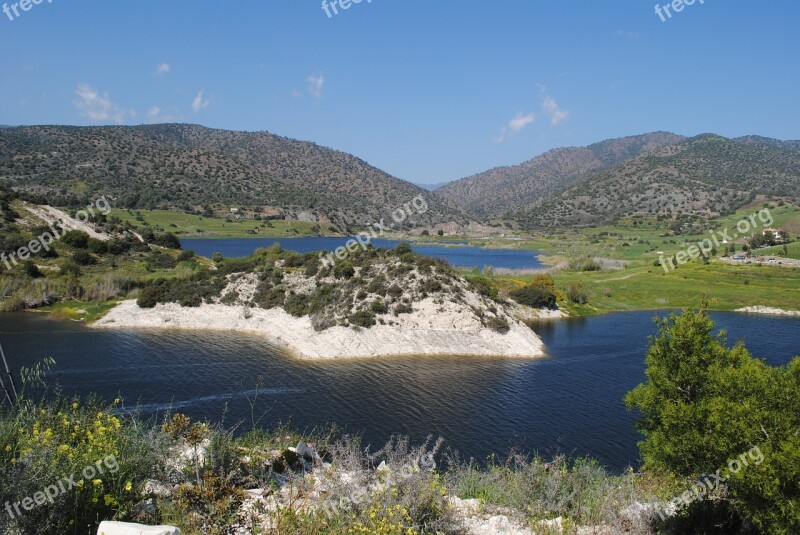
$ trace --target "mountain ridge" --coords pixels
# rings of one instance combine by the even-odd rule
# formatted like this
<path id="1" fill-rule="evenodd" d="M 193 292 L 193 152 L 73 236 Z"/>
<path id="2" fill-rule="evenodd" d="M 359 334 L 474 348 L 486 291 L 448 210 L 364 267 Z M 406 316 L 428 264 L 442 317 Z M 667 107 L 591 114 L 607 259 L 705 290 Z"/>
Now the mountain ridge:
<path id="1" fill-rule="evenodd" d="M 126 208 L 160 208 L 196 211 L 206 205 L 292 207 L 320 214 L 344 229 L 377 221 L 416 196 L 427 193 L 424 189 L 394 177 L 355 156 L 310 142 L 297 140 L 266 132 L 239 132 L 185 124 L 86 127 L 72 126 L 24 126 L 0 130 L 0 183 L 34 193 L 61 196 L 63 201 L 86 200 L 87 192 L 107 195 L 115 199 L 115 206 Z M 446 207 L 432 195 L 426 195 L 430 210 L 409 220 L 412 225 L 427 225 L 445 221 L 467 222 L 468 218 L 458 210 Z"/>

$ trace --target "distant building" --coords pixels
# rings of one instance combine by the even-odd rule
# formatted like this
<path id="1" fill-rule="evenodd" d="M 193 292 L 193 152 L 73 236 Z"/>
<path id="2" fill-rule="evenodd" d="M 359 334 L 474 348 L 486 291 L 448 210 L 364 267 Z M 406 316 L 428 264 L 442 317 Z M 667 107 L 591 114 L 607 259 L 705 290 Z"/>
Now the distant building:
<path id="1" fill-rule="evenodd" d="M 771 233 L 775 239 L 777 243 L 784 243 L 786 240 L 786 232 L 781 229 L 772 228 L 768 228 L 763 230 L 762 235 L 765 236 L 769 233 Z"/>

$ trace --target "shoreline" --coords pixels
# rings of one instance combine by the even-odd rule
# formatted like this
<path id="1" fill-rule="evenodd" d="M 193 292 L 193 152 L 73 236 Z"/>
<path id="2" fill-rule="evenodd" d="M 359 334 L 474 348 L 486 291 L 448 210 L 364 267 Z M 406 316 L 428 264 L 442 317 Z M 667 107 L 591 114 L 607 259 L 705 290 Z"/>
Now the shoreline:
<path id="1" fill-rule="evenodd" d="M 800 310 L 786 310 L 778 308 L 765 306 L 749 306 L 734 310 L 738 313 L 757 315 L 782 316 L 791 317 L 800 317 Z"/>
<path id="2" fill-rule="evenodd" d="M 176 303 L 160 304 L 151 309 L 142 309 L 132 300 L 122 302 L 88 327 L 98 329 L 166 329 L 241 332 L 258 335 L 268 340 L 275 348 L 301 360 L 357 359 L 396 356 L 471 356 L 528 359 L 546 358 L 543 342 L 530 328 L 518 321 L 511 322 L 508 332 L 502 334 L 485 327 L 426 328 L 419 317 L 398 326 L 376 325 L 367 329 L 337 326 L 321 331 L 315 331 L 308 316 L 294 318 L 282 309 L 265 309 L 253 308 L 246 314 L 243 307 L 217 304 L 205 304 L 195 308 L 182 307 Z"/>

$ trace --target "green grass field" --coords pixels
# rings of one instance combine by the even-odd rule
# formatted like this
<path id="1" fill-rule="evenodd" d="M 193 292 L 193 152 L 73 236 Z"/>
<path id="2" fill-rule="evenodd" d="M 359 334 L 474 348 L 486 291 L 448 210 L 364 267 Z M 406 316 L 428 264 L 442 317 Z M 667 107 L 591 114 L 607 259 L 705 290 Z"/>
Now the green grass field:
<path id="1" fill-rule="evenodd" d="M 281 220 L 265 222 L 259 220 L 245 219 L 234 221 L 215 218 L 211 218 L 174 211 L 158 210 L 144 210 L 132 211 L 113 209 L 111 214 L 142 229 L 150 227 L 155 231 L 170 232 L 182 237 L 231 238 L 259 237 L 282 238 L 318 235 L 335 235 L 327 227 L 311 222 Z M 137 214 L 141 214 L 141 220 L 137 218 Z"/>
<path id="2" fill-rule="evenodd" d="M 800 268 L 761 265 L 727 264 L 714 257 L 707 266 L 700 260 L 693 260 L 668 273 L 653 264 L 661 255 L 668 256 L 683 250 L 710 234 L 666 236 L 664 230 L 618 225 L 552 232 L 546 237 L 520 241 L 502 240 L 470 240 L 472 244 L 539 250 L 550 256 L 544 260 L 550 264 L 576 257 L 601 257 L 626 261 L 626 269 L 589 272 L 557 270 L 551 274 L 561 291 L 573 284 L 584 284 L 591 296 L 588 305 L 577 305 L 563 301 L 559 304 L 575 315 L 588 315 L 616 311 L 645 310 L 699 306 L 703 294 L 712 300 L 711 308 L 718 310 L 734 310 L 741 307 L 760 305 L 800 311 Z M 787 230 L 793 240 L 800 234 L 800 209 L 795 206 L 770 206 L 769 212 L 773 220 L 771 226 Z M 756 205 L 710 222 L 708 226 L 715 231 L 735 228 L 738 222 L 763 209 L 763 205 Z M 533 276 L 494 276 L 500 285 L 510 287 L 528 282 Z M 800 259 L 800 240 L 787 245 L 789 258 Z M 779 255 L 783 246 L 757 250 L 759 255 Z M 756 214 L 758 232 L 767 226 Z"/>

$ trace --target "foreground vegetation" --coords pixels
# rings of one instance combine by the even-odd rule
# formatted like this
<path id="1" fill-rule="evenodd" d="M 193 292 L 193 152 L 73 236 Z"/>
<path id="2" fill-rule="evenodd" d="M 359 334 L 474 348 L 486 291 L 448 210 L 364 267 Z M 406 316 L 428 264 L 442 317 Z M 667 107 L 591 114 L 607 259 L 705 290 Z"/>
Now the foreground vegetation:
<path id="1" fill-rule="evenodd" d="M 441 440 L 413 447 L 403 438 L 394 438 L 383 448 L 374 452 L 354 438 L 331 431 L 302 436 L 280 425 L 269 431 L 241 421 L 227 430 L 208 423 L 193 422 L 181 414 L 164 414 L 159 421 L 144 421 L 117 400 L 111 403 L 48 396 L 37 404 L 23 396 L 17 402 L 0 404 L 0 502 L 15 505 L 69 476 L 75 484 L 17 515 L 0 514 L 0 528 L 5 533 L 90 533 L 103 518 L 176 525 L 189 534 L 255 533 L 342 534 L 456 534 L 479 528 L 489 516 L 501 514 L 537 533 L 574 532 L 580 527 L 602 529 L 609 533 L 735 533 L 792 534 L 800 530 L 800 357 L 786 367 L 772 368 L 751 357 L 743 346 L 728 348 L 703 310 L 663 319 L 660 335 L 651 342 L 647 358 L 647 382 L 630 393 L 626 401 L 641 414 L 643 470 L 614 475 L 589 459 L 546 459 L 513 453 L 506 458 L 480 463 L 443 450 Z M 21 373 L 28 387 L 35 386 L 51 363 Z M 760 456 L 733 471 L 731 463 L 757 448 Z M 710 482 L 710 473 L 724 476 L 707 492 L 697 493 L 698 482 Z"/>

